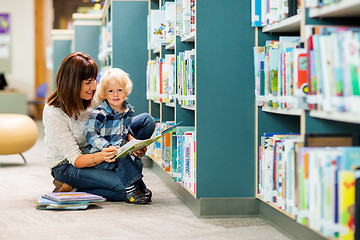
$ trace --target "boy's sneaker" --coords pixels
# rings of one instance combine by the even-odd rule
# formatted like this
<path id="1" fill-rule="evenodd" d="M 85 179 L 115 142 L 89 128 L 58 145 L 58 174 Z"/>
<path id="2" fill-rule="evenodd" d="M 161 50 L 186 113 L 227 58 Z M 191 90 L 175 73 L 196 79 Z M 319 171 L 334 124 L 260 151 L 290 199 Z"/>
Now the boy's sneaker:
<path id="1" fill-rule="evenodd" d="M 140 190 L 144 196 L 148 197 L 149 198 L 153 197 L 152 196 L 152 191 L 150 189 L 146 188 L 144 190 Z"/>
<path id="2" fill-rule="evenodd" d="M 131 192 L 132 193 L 127 194 L 125 201 L 125 202 L 129 203 L 138 204 L 148 204 L 151 200 L 151 199 L 142 194 L 138 189 L 135 190 Z"/>
<path id="3" fill-rule="evenodd" d="M 152 194 L 151 190 L 145 187 L 145 189 L 144 186 L 145 186 L 144 183 L 141 183 L 139 182 L 143 180 L 140 180 L 135 183 L 136 188 L 140 190 L 143 195 L 149 198 L 153 197 L 152 196 Z"/>

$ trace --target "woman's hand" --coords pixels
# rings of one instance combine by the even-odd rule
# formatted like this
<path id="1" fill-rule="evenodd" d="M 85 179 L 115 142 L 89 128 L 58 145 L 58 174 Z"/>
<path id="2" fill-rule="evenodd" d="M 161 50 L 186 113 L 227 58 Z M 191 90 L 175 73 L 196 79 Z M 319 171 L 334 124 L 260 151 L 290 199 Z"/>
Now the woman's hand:
<path id="1" fill-rule="evenodd" d="M 106 148 L 102 149 L 101 153 L 100 151 L 101 158 L 102 156 L 103 161 L 110 162 L 114 162 L 116 160 L 115 158 L 117 151 L 120 148 L 117 146 L 109 146 Z"/>
<path id="2" fill-rule="evenodd" d="M 147 150 L 147 148 L 145 147 L 140 149 L 139 149 L 133 152 L 132 153 L 133 156 L 139 158 L 140 158 L 145 155 L 145 154 Z"/>

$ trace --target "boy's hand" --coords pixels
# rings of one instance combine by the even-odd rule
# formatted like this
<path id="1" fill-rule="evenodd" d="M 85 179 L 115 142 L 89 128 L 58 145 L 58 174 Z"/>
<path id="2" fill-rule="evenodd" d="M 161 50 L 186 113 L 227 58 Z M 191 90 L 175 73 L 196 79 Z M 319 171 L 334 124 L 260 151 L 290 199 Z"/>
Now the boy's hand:
<path id="1" fill-rule="evenodd" d="M 133 152 L 132 153 L 133 156 L 139 158 L 140 158 L 145 155 L 145 154 L 147 150 L 147 148 L 145 147 L 140 149 L 139 149 Z"/>

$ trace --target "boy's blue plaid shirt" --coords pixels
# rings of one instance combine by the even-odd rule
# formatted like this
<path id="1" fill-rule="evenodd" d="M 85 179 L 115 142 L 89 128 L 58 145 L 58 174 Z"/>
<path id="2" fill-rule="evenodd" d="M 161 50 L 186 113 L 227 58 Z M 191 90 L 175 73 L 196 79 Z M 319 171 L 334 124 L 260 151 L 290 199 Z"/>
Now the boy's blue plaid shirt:
<path id="1" fill-rule="evenodd" d="M 93 110 L 85 127 L 86 138 L 90 145 L 89 149 L 89 153 L 97 152 L 110 145 L 116 146 L 120 146 L 124 145 L 128 133 L 133 134 L 130 128 L 130 124 L 134 115 L 134 109 L 129 103 L 125 102 L 124 103 L 125 110 L 124 113 L 120 113 L 112 109 L 108 104 L 106 100 L 104 100 L 101 105 Z"/>

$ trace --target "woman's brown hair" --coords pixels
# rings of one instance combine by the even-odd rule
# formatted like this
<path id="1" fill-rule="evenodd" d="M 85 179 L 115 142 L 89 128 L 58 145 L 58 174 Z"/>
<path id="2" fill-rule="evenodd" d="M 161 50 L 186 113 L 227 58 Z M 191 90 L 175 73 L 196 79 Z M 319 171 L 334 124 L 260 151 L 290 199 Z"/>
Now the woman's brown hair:
<path id="1" fill-rule="evenodd" d="M 56 90 L 48 97 L 47 102 L 50 106 L 58 107 L 62 109 L 69 117 L 77 118 L 81 111 L 85 110 L 91 104 L 91 100 L 85 100 L 80 98 L 81 85 L 83 80 L 92 79 L 96 79 L 98 72 L 98 68 L 96 62 L 89 56 L 82 52 L 75 52 L 68 55 L 62 62 L 56 75 Z"/>

